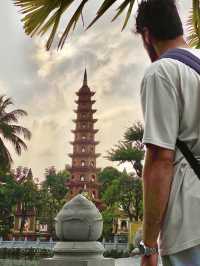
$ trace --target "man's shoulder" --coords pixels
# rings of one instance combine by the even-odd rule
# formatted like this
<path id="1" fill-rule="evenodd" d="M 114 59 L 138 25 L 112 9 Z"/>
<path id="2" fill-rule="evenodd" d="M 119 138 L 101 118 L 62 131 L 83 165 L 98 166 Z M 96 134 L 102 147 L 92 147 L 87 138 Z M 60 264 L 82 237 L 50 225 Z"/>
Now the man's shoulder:
<path id="1" fill-rule="evenodd" d="M 153 63 L 146 69 L 145 73 L 144 78 L 152 75 L 157 74 L 164 75 L 169 74 L 173 76 L 173 74 L 177 73 L 177 71 L 180 72 L 180 69 L 186 66 L 182 63 L 174 59 L 168 58 L 161 58 L 163 59 L 159 59 Z M 186 50 L 190 52 L 196 56 L 200 58 L 200 49 L 188 48 L 184 50 Z"/>
<path id="2" fill-rule="evenodd" d="M 147 68 L 145 72 L 144 77 L 150 76 L 156 74 L 162 74 L 166 72 L 174 71 L 175 68 L 178 63 L 176 60 L 168 58 L 163 58 L 154 62 Z"/>

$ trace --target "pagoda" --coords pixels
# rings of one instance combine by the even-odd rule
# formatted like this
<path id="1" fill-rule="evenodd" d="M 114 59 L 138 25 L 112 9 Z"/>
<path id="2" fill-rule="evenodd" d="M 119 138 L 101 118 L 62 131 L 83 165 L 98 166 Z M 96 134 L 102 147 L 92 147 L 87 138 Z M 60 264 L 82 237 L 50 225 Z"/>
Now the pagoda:
<path id="1" fill-rule="evenodd" d="M 76 113 L 76 119 L 72 121 L 75 123 L 75 130 L 71 130 L 74 135 L 74 141 L 71 143 L 73 147 L 73 153 L 68 155 L 72 158 L 72 166 L 68 169 L 71 174 L 70 179 L 67 183 L 67 187 L 69 188 L 69 200 L 75 196 L 80 193 L 82 194 L 94 202 L 98 208 L 101 208 L 101 201 L 99 198 L 99 192 L 100 184 L 98 181 L 97 175 L 100 169 L 96 167 L 96 160 L 100 155 L 95 152 L 96 146 L 100 143 L 95 140 L 95 136 L 98 130 L 94 128 L 94 124 L 99 120 L 94 119 L 93 115 L 97 110 L 91 108 L 96 101 L 91 98 L 96 94 L 88 88 L 87 76 L 87 72 L 85 69 L 83 84 L 79 91 L 75 93 L 79 98 L 74 102 L 77 104 L 77 108 L 74 112 Z"/>

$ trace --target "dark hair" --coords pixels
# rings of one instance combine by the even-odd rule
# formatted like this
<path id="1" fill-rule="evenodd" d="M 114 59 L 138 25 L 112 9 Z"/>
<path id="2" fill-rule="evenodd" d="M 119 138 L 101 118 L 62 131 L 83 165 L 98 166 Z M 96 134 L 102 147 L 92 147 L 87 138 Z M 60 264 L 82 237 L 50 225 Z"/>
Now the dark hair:
<path id="1" fill-rule="evenodd" d="M 183 35 L 183 28 L 181 20 L 174 0 L 141 0 L 143 1 L 139 4 L 138 11 L 136 18 L 136 32 L 142 34 L 146 26 L 152 36 L 158 40 L 171 40 L 176 38 L 179 36 Z"/>

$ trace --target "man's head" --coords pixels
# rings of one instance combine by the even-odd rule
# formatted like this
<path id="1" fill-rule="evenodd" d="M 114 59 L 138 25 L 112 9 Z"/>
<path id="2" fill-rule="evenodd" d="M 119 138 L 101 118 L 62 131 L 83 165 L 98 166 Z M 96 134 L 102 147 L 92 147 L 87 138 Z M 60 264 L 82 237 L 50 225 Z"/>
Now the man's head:
<path id="1" fill-rule="evenodd" d="M 156 51 L 156 45 L 159 43 L 166 43 L 170 41 L 173 41 L 182 36 L 183 36 L 183 27 L 178 12 L 175 2 L 175 0 L 143 0 L 139 5 L 136 20 L 136 32 L 142 35 L 142 38 L 145 46 L 152 61 L 154 61 L 160 56 Z"/>

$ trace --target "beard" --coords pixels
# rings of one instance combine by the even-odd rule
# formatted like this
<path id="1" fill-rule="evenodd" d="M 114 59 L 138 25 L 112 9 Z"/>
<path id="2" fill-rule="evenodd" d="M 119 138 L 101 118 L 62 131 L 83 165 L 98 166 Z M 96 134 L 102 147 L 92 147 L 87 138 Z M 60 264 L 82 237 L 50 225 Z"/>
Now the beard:
<path id="1" fill-rule="evenodd" d="M 156 51 L 153 46 L 154 45 L 149 44 L 145 44 L 145 47 L 150 58 L 152 62 L 155 62 L 159 57 L 156 52 Z"/>

